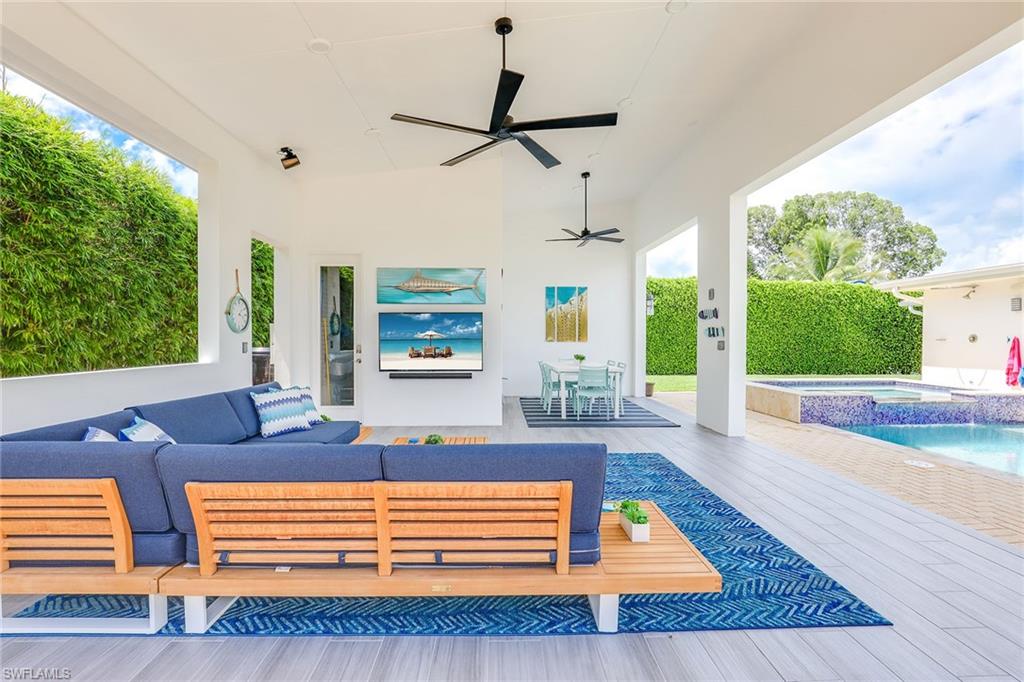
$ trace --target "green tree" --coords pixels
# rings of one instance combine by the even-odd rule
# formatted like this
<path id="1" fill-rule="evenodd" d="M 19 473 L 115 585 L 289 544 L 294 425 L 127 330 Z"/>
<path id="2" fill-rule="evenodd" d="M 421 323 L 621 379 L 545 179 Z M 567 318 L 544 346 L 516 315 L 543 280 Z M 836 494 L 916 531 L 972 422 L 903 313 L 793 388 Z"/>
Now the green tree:
<path id="1" fill-rule="evenodd" d="M 0 92 L 0 311 L 0 374 L 9 377 L 191 362 L 198 356 L 197 207 L 194 201 L 175 192 L 167 179 L 154 169 L 132 161 L 112 145 L 83 138 L 65 121 L 50 116 L 27 99 Z"/>
<path id="2" fill-rule="evenodd" d="M 274 250 L 271 245 L 257 239 L 251 239 L 251 274 L 252 282 L 251 286 L 252 304 L 252 347 L 270 347 L 270 326 L 274 320 Z"/>
<path id="3" fill-rule="evenodd" d="M 796 196 L 785 201 L 780 215 L 773 221 L 774 209 L 762 205 L 748 209 L 748 237 L 749 251 L 757 274 L 770 278 L 774 264 L 784 259 L 783 249 L 788 245 L 798 243 L 809 230 L 818 229 L 845 233 L 861 242 L 867 269 L 886 279 L 920 276 L 929 272 L 940 265 L 946 253 L 937 245 L 937 237 L 931 228 L 906 218 L 901 207 L 891 201 L 868 192 L 843 191 Z"/>
<path id="4" fill-rule="evenodd" d="M 862 279 L 871 279 L 871 274 L 865 271 L 862 261 L 862 243 L 844 233 L 831 231 L 820 228 L 815 228 L 806 232 L 798 244 L 788 244 L 783 249 L 784 260 L 777 262 L 770 268 L 775 279 L 826 281 L 848 281 Z"/>

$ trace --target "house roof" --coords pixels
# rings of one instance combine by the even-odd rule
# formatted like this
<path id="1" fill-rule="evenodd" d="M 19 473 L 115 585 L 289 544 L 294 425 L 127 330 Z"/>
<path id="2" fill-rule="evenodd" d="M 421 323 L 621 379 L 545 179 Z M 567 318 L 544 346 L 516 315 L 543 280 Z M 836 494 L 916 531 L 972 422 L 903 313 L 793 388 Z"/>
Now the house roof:
<path id="1" fill-rule="evenodd" d="M 1024 278 L 1024 262 L 1011 264 L 986 267 L 954 272 L 932 274 L 920 277 L 902 279 L 876 283 L 875 287 L 884 290 L 915 290 L 950 287 L 955 286 L 969 286 L 992 280 Z"/>

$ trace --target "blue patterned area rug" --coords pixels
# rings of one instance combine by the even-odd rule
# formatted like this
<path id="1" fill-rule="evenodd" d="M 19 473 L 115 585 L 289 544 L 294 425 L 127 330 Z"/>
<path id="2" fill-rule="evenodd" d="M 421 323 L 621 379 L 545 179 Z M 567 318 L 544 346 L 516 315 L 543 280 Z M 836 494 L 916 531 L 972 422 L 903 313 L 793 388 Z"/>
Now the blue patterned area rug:
<path id="1" fill-rule="evenodd" d="M 841 585 L 657 453 L 628 454 L 609 454 L 606 499 L 653 499 L 723 575 L 723 592 L 718 594 L 623 595 L 620 607 L 620 632 L 638 632 L 880 625 L 891 624 Z M 505 635 L 588 634 L 597 632 L 585 597 L 420 598 L 242 598 L 209 631 L 209 635 Z M 110 596 L 50 597 L 21 612 L 20 616 L 131 616 L 145 613 L 141 598 Z M 183 633 L 182 602 L 172 598 L 169 624 L 160 634 Z"/>
<path id="2" fill-rule="evenodd" d="M 541 399 L 534 397 L 520 397 L 520 404 L 528 428 L 638 428 L 679 427 L 679 425 L 646 409 L 627 399 L 623 401 L 623 406 L 619 418 L 608 418 L 608 412 L 602 402 L 595 405 L 592 410 L 582 412 L 578 419 L 571 403 L 567 402 L 567 418 L 563 420 L 561 416 L 559 399 L 554 399 L 550 411 L 544 409 Z"/>

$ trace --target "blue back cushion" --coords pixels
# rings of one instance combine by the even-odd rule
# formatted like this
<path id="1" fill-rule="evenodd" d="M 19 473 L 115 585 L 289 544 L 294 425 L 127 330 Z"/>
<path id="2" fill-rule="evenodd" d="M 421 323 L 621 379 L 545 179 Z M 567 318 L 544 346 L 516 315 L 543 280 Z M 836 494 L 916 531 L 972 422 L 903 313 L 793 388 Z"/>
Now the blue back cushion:
<path id="1" fill-rule="evenodd" d="M 555 444 L 528 444 L 387 446 L 382 456 L 384 479 L 396 481 L 552 481 L 569 480 L 573 481 L 572 532 L 593 531 L 599 529 L 606 470 L 607 447 L 603 444 L 573 443 Z"/>
<path id="2" fill-rule="evenodd" d="M 211 394 L 132 407 L 142 418 L 155 424 L 178 443 L 207 444 L 228 444 L 237 442 L 246 438 L 246 431 L 224 393 Z"/>
<path id="3" fill-rule="evenodd" d="M 4 441 L 81 441 L 89 427 L 95 427 L 116 435 L 119 430 L 132 424 L 135 413 L 129 410 L 123 410 L 118 412 L 52 425 L 5 435 L 0 438 Z"/>
<path id="4" fill-rule="evenodd" d="M 268 383 L 240 388 L 225 392 L 225 396 L 237 415 L 246 432 L 247 437 L 257 436 L 260 432 L 260 421 L 252 399 L 249 393 L 265 393 L 271 388 L 280 389 L 281 385 L 277 381 Z"/>
<path id="5" fill-rule="evenodd" d="M 171 522 L 155 463 L 155 454 L 166 443 L 158 442 L 137 443 L 133 442 L 5 442 L 0 445 L 0 478 L 115 478 L 133 532 L 161 532 L 171 529 Z"/>
<path id="6" fill-rule="evenodd" d="M 381 464 L 382 445 L 321 445 L 285 444 L 263 445 L 254 444 L 243 447 L 229 447 L 190 445 L 169 445 L 161 449 L 157 459 L 157 467 L 175 527 L 182 532 L 194 533 L 194 520 L 183 489 L 186 482 L 320 482 L 373 481 L 382 479 Z"/>

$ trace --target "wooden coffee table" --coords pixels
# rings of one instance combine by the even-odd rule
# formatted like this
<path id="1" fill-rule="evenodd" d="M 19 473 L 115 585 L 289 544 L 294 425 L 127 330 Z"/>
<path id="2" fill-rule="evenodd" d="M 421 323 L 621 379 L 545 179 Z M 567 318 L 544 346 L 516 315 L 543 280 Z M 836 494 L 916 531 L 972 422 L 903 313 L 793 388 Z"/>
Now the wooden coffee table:
<path id="1" fill-rule="evenodd" d="M 460 445 L 483 444 L 487 444 L 487 437 L 483 436 L 444 436 L 444 445 Z M 426 436 L 407 436 L 394 438 L 393 445 L 423 445 Z M 410 442 L 410 439 L 415 439 L 416 442 Z"/>

